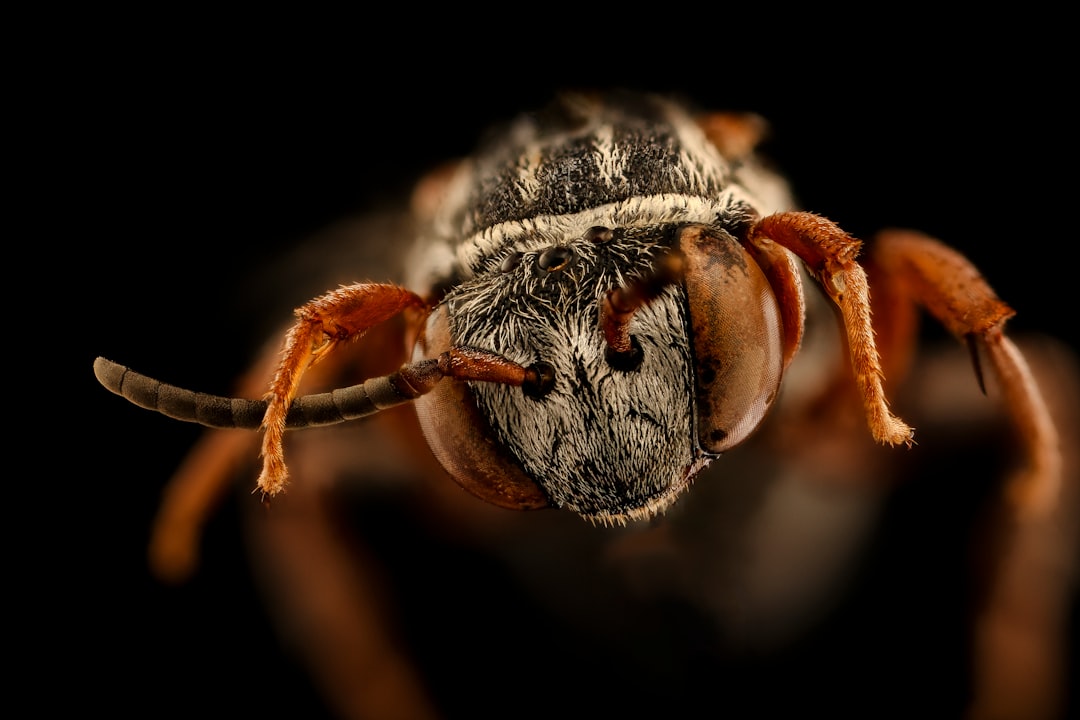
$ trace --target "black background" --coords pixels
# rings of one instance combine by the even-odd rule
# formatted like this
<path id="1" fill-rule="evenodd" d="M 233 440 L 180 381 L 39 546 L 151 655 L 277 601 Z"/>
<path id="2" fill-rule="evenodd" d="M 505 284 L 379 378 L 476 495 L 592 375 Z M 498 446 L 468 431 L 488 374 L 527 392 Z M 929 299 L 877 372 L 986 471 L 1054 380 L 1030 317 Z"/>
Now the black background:
<path id="1" fill-rule="evenodd" d="M 267 318 L 249 316 L 261 303 L 236 294 L 245 274 L 332 221 L 395 196 L 435 162 L 465 153 L 488 124 L 539 104 L 558 88 L 618 86 L 682 93 L 703 107 L 754 110 L 770 119 L 774 133 L 767 149 L 789 176 L 803 204 L 864 238 L 885 225 L 927 230 L 968 254 L 1018 314 L 1009 327 L 1057 333 L 1077 347 L 1074 246 L 1075 169 L 1068 69 L 1052 42 L 1040 42 L 1021 59 L 1012 50 L 1020 38 L 1043 37 L 1031 27 L 937 28 L 931 22 L 900 35 L 869 27 L 851 36 L 794 35 L 784 40 L 757 27 L 666 27 L 657 19 L 628 32 L 568 20 L 565 27 L 429 37 L 397 25 L 366 26 L 388 45 L 242 31 L 128 34 L 94 25 L 77 43 L 55 42 L 48 80 L 27 81 L 27 100 L 12 111 L 29 121 L 17 144 L 29 160 L 21 187 L 37 202 L 17 244 L 33 262 L 10 261 L 24 288 L 10 302 L 13 340 L 28 378 L 8 377 L 18 395 L 25 384 L 46 416 L 18 434 L 38 449 L 17 475 L 36 492 L 12 549 L 27 580 L 16 585 L 30 639 L 20 671 L 52 683 L 34 696 L 44 711 L 64 705 L 141 714 L 143 696 L 178 697 L 182 707 L 316 716 L 325 711 L 302 666 L 278 645 L 251 584 L 233 507 L 226 508 L 208 527 L 203 570 L 182 588 L 160 586 L 145 569 L 145 541 L 163 483 L 197 435 L 197 429 L 142 413 L 96 386 L 90 366 L 98 354 L 183 385 L 224 393 L 267 328 Z M 289 307 L 307 297 L 277 297 L 266 306 Z M 58 361 L 60 376 L 44 371 Z"/>

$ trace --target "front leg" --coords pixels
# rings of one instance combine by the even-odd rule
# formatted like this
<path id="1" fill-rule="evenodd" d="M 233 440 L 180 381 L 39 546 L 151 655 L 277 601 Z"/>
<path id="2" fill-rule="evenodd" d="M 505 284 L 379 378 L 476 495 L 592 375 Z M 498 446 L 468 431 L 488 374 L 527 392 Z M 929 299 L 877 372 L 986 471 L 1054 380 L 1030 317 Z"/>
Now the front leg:
<path id="1" fill-rule="evenodd" d="M 289 406 L 295 397 L 303 374 L 341 342 L 359 338 L 368 330 L 408 309 L 425 310 L 427 306 L 421 297 L 403 288 L 390 284 L 361 283 L 341 287 L 307 303 L 295 311 L 298 320 L 286 336 L 278 368 L 265 397 L 269 403 L 262 423 L 263 435 L 262 447 L 263 467 L 257 482 L 265 497 L 270 497 L 284 490 L 288 476 L 283 454 L 283 439 Z"/>
<path id="2" fill-rule="evenodd" d="M 865 270 L 855 261 L 862 244 L 825 218 L 807 212 L 786 212 L 762 218 L 751 227 L 746 240 L 750 250 L 754 255 L 771 252 L 771 243 L 777 243 L 802 259 L 810 272 L 841 311 L 850 360 L 872 435 L 877 441 L 894 445 L 913 443 L 913 430 L 890 411 L 883 387 L 884 376 L 871 322 L 870 302 Z"/>

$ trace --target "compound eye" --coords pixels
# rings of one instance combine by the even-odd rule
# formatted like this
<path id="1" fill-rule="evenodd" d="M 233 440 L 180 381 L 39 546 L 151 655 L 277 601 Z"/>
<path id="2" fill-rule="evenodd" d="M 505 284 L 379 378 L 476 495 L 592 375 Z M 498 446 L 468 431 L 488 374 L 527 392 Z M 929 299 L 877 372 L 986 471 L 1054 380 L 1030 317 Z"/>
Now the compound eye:
<path id="1" fill-rule="evenodd" d="M 540 268 L 549 272 L 555 272 L 563 269 L 568 266 L 575 256 L 573 249 L 567 246 L 553 246 L 544 250 L 537 259 L 537 263 Z"/>
<path id="2" fill-rule="evenodd" d="M 689 308 L 695 377 L 698 446 L 708 452 L 717 453 L 729 450 L 744 441 L 760 424 L 777 396 L 783 369 L 784 334 L 778 302 L 767 278 L 746 250 L 727 233 L 707 226 L 693 225 L 681 229 L 678 242 L 686 260 L 685 285 Z"/>

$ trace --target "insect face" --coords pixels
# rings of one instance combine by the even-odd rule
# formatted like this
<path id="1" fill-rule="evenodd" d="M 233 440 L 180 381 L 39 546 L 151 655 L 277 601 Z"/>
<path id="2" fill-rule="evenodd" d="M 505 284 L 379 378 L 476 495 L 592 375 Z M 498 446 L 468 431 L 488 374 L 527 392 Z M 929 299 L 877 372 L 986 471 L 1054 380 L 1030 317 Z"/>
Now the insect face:
<path id="1" fill-rule="evenodd" d="M 475 402 L 487 436 L 495 438 L 555 504 L 604 523 L 654 515 L 672 502 L 711 457 L 740 443 L 757 427 L 774 399 L 780 382 L 782 333 L 776 300 L 761 272 L 732 239 L 688 225 L 632 229 L 616 228 L 605 243 L 582 239 L 559 246 L 560 270 L 543 268 L 551 248 L 523 253 L 510 269 L 477 278 L 454 289 L 432 317 L 428 331 L 441 342 L 421 344 L 418 353 L 429 356 L 444 351 L 446 343 L 484 349 L 528 367 L 542 363 L 551 369 L 552 382 L 542 395 L 499 384 L 475 383 L 466 402 Z M 684 282 L 662 285 L 627 325 L 631 348 L 624 354 L 613 353 L 601 326 L 602 307 L 613 288 L 655 281 L 656 258 L 673 254 L 672 241 L 691 252 L 679 252 L 691 271 Z M 430 395 L 418 402 L 428 442 L 441 448 L 445 437 L 445 405 L 434 411 L 427 405 L 438 397 Z M 702 267 L 698 243 L 708 242 L 707 267 Z M 443 451 L 444 464 L 455 466 Z"/>
<path id="2" fill-rule="evenodd" d="M 471 383 L 467 391 L 445 385 L 417 402 L 427 441 L 459 483 L 503 505 L 526 506 L 538 500 L 533 482 L 549 503 L 606 524 L 655 515 L 669 505 L 713 456 L 742 442 L 762 420 L 779 387 L 783 338 L 778 304 L 765 276 L 735 238 L 758 212 L 740 186 L 732 182 L 730 167 L 689 118 L 660 103 L 650 106 L 647 133 L 641 116 L 619 112 L 611 106 L 575 106 L 562 133 L 525 124 L 510 135 L 520 143 L 500 142 L 495 153 L 466 166 L 443 211 L 443 226 L 459 229 L 431 242 L 450 250 L 433 256 L 456 258 L 442 273 L 457 280 L 433 312 L 414 359 L 433 358 L 452 347 L 478 348 L 524 366 L 550 368 L 552 382 L 540 393 L 495 383 Z M 467 421 L 480 427 L 469 440 L 488 445 L 492 463 L 478 462 L 472 450 L 458 449 L 466 439 L 446 425 L 461 423 L 461 413 L 448 409 L 454 403 L 476 408 Z"/>

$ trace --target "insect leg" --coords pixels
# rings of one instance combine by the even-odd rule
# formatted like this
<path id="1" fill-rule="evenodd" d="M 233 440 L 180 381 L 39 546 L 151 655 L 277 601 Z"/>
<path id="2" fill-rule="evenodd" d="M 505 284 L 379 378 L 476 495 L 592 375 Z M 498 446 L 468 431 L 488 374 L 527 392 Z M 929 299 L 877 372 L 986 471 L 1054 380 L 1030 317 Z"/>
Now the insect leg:
<path id="1" fill-rule="evenodd" d="M 865 272 L 856 260 L 862 244 L 830 221 L 815 214 L 802 212 L 786 212 L 765 217 L 754 223 L 747 235 L 749 245 L 766 250 L 773 241 L 789 250 L 803 260 L 811 274 L 816 278 L 841 311 L 853 370 L 872 434 L 879 442 L 893 444 L 912 443 L 913 430 L 889 410 L 883 387 L 884 376 L 871 323 L 868 286 Z"/>
<path id="2" fill-rule="evenodd" d="M 247 461 L 255 446 L 256 435 L 249 433 L 214 429 L 204 433 L 177 469 L 165 487 L 153 525 L 147 550 L 150 567 L 158 579 L 176 584 L 184 581 L 193 574 L 199 562 L 200 537 L 207 519 L 223 499 L 236 472 Z M 273 370 L 274 358 L 271 353 L 264 353 L 257 363 L 240 380 L 236 389 L 241 396 L 253 395 L 263 388 Z"/>
<path id="3" fill-rule="evenodd" d="M 981 521 L 979 539 L 984 590 L 973 635 L 973 695 L 970 718 L 1009 717 L 1058 718 L 1068 695 L 1069 654 L 1061 638 L 1068 637 L 1069 601 L 1075 587 L 1076 570 L 1077 494 L 1080 490 L 1076 449 L 1060 442 L 1059 431 L 1075 427 L 1078 392 L 1076 361 L 1051 344 L 1030 339 L 1023 352 L 1004 332 L 1004 324 L 1014 314 L 965 257 L 930 237 L 907 230 L 889 230 L 878 235 L 870 257 L 875 296 L 880 292 L 888 298 L 892 314 L 910 314 L 920 306 L 969 347 L 980 389 L 986 392 L 981 363 L 985 363 L 1007 419 L 1018 437 L 1021 465 L 1004 481 L 1002 498 Z M 886 342 L 909 353 L 915 337 L 912 321 L 892 318 L 881 327 Z M 1043 396 L 1038 385 L 1054 389 L 1052 395 Z"/>
<path id="4" fill-rule="evenodd" d="M 262 444 L 263 467 L 257 483 L 265 496 L 273 496 L 284 489 L 287 479 L 287 471 L 283 455 L 283 438 L 289 406 L 296 394 L 301 378 L 308 368 L 327 354 L 340 342 L 360 337 L 369 329 L 410 308 L 423 309 L 427 305 L 418 295 L 396 285 L 363 283 L 341 287 L 309 302 L 296 310 L 297 321 L 286 336 L 279 365 L 266 396 L 268 403 L 262 426 L 264 432 Z"/>
<path id="5" fill-rule="evenodd" d="M 1061 480 L 1061 463 L 1057 432 L 1043 397 L 1021 352 L 1004 333 L 1004 323 L 1016 313 L 999 299 L 976 268 L 963 256 L 934 239 L 913 231 L 891 230 L 880 234 L 874 246 L 873 261 L 882 268 L 887 293 L 923 307 L 956 337 L 970 346 L 977 380 L 983 386 L 980 358 L 985 357 L 999 382 L 1006 409 L 1022 440 L 1027 460 L 1027 470 L 1010 483 L 1011 500 L 1020 508 L 1035 510 L 1047 507 L 1058 491 Z"/>

